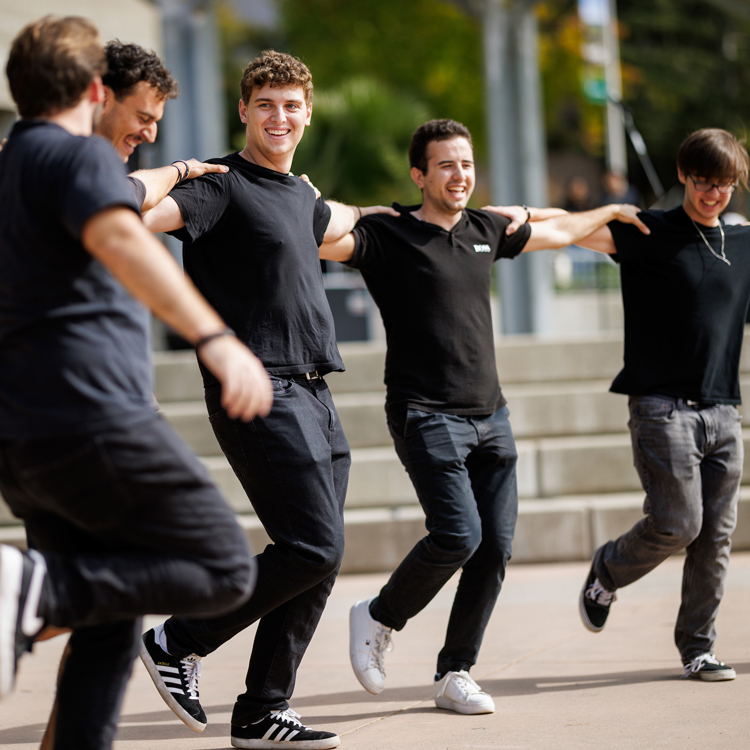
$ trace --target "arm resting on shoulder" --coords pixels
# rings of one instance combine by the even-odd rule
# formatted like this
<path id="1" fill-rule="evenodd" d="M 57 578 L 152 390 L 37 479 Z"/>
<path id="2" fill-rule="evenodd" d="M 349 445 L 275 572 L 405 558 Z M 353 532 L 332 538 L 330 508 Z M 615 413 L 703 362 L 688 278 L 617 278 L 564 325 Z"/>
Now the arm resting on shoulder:
<path id="1" fill-rule="evenodd" d="M 195 159 L 191 159 L 184 162 L 182 160 L 159 168 L 133 172 L 130 176 L 141 181 L 146 186 L 146 196 L 140 212 L 145 213 L 153 208 L 164 199 L 175 186 L 184 179 L 192 179 L 210 173 L 227 173 L 230 169 L 225 165 L 203 163 Z M 187 177 L 182 176 L 187 173 Z"/>
<path id="2" fill-rule="evenodd" d="M 531 234 L 523 252 L 547 249 L 558 249 L 573 244 L 578 244 L 603 253 L 612 254 L 616 252 L 611 233 L 606 225 L 613 220 L 636 225 L 644 234 L 650 234 L 649 228 L 638 218 L 639 208 L 625 204 L 613 204 L 585 212 L 565 214 L 535 223 L 531 226 Z"/>
<path id="3" fill-rule="evenodd" d="M 113 207 L 97 212 L 85 224 L 81 233 L 81 241 L 89 253 L 100 261 L 126 289 L 192 344 L 208 335 L 225 330 L 226 324 L 185 276 L 166 248 L 149 233 L 135 213 L 123 207 Z M 224 335 L 200 346 L 199 357 L 223 385 L 223 404 L 231 417 L 249 420 L 255 416 L 267 414 L 271 407 L 272 393 L 270 381 L 260 361 L 233 336 Z"/>
<path id="4" fill-rule="evenodd" d="M 324 235 L 324 242 L 335 242 L 351 232 L 357 222 L 361 217 L 376 213 L 385 213 L 394 216 L 398 216 L 398 212 L 391 208 L 383 206 L 357 207 L 343 204 L 329 200 L 327 204 L 331 210 L 331 217 Z"/>
<path id="5" fill-rule="evenodd" d="M 520 206 L 489 206 L 483 206 L 482 210 L 492 212 L 510 219 L 511 221 L 506 230 L 507 235 L 513 234 L 521 226 L 527 223 L 542 221 L 558 216 L 568 214 L 565 210 L 557 208 L 540 208 Z"/>

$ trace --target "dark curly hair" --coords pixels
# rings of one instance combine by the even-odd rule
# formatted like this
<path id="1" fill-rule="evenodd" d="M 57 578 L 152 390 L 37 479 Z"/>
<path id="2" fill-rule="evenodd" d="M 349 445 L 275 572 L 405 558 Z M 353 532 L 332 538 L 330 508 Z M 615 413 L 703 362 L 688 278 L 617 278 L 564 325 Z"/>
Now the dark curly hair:
<path id="1" fill-rule="evenodd" d="M 466 138 L 471 146 L 472 142 L 470 131 L 462 124 L 456 121 L 448 119 L 430 120 L 418 128 L 413 134 L 409 149 L 409 158 L 410 166 L 419 169 L 423 174 L 427 172 L 427 147 L 430 142 L 448 140 L 458 137 Z"/>
<path id="2" fill-rule="evenodd" d="M 113 90 L 116 99 L 120 101 L 131 93 L 137 84 L 144 81 L 155 89 L 163 99 L 174 99 L 180 94 L 178 84 L 159 57 L 154 52 L 146 50 L 138 45 L 122 43 L 118 40 L 112 40 L 105 47 L 108 70 L 103 77 L 103 83 Z"/>
<path id="3" fill-rule="evenodd" d="M 248 65 L 244 72 L 240 86 L 242 99 L 244 103 L 248 105 L 253 88 L 261 88 L 267 84 L 277 87 L 298 86 L 302 87 L 306 104 L 310 104 L 312 100 L 313 89 L 312 76 L 307 66 L 298 59 L 288 54 L 270 50 L 266 50 Z"/>

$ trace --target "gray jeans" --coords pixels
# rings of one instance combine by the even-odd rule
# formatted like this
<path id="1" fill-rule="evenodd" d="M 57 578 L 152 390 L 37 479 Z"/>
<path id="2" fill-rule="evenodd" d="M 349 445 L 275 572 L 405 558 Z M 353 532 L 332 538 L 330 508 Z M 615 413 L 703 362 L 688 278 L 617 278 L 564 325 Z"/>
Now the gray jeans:
<path id="1" fill-rule="evenodd" d="M 626 533 L 598 549 L 594 558 L 594 569 L 603 586 L 612 591 L 638 580 L 672 554 L 685 549 L 681 604 L 675 628 L 675 642 L 685 664 L 699 653 L 713 651 L 716 634 L 714 625 L 723 590 L 730 552 L 730 536 L 736 525 L 738 491 L 742 473 L 743 447 L 739 414 L 733 405 L 702 406 L 685 400 L 658 396 L 630 397 L 630 427 L 635 465 L 646 493 L 644 508 L 645 517 Z"/>

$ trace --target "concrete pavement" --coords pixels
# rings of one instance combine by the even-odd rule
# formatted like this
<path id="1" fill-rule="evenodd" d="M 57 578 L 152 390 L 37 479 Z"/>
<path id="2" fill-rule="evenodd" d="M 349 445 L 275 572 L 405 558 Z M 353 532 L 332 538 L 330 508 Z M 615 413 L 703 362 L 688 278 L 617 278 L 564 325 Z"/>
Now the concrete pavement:
<path id="1" fill-rule="evenodd" d="M 589 566 L 581 563 L 511 566 L 473 676 L 494 698 L 498 709 L 493 715 L 462 716 L 434 708 L 430 687 L 436 655 L 440 648 L 455 586 L 455 578 L 427 609 L 394 636 L 395 650 L 386 656 L 387 688 L 379 697 L 370 696 L 357 684 L 348 661 L 348 609 L 356 600 L 375 594 L 386 575 L 341 576 L 304 662 L 292 705 L 309 725 L 338 732 L 347 750 L 477 750 L 605 748 L 609 750 L 720 748 L 731 750 L 750 747 L 750 553 L 734 554 L 718 624 L 717 656 L 737 669 L 736 681 L 719 683 L 678 680 L 682 669 L 671 637 L 678 605 L 682 559 L 674 557 L 637 583 L 620 591 L 604 632 L 592 635 L 581 626 L 576 600 Z M 234 697 L 241 690 L 254 628 L 248 630 L 205 659 L 199 688 L 210 723 L 203 734 L 190 733 L 164 706 L 140 662 L 136 665 L 123 711 L 116 750 L 220 750 L 229 748 L 229 718 Z M 52 700 L 56 666 L 65 639 L 38 644 L 34 654 L 23 661 L 16 692 L 0 705 L 0 746 L 15 750 L 37 748 Z"/>

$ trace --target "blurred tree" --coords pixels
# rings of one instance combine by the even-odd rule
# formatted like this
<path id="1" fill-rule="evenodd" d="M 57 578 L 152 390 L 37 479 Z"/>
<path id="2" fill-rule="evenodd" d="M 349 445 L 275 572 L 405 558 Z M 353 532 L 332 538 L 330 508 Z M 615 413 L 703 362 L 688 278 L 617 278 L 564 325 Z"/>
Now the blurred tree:
<path id="1" fill-rule="evenodd" d="M 357 205 L 382 204 L 389 205 L 394 200 L 405 203 L 420 202 L 419 193 L 409 176 L 408 149 L 412 133 L 421 124 L 430 118 L 426 107 L 409 96 L 395 91 L 371 78 L 351 78 L 337 88 L 315 94 L 312 123 L 296 152 L 294 166 L 296 173 L 306 173 L 323 195 Z"/>
<path id="2" fill-rule="evenodd" d="M 624 99 L 631 106 L 636 124 L 643 136 L 660 177 L 666 188 L 676 183 L 675 162 L 677 148 L 686 135 L 696 129 L 707 127 L 722 127 L 743 138 L 750 115 L 750 25 L 745 2 L 736 4 L 744 13 L 731 13 L 732 2 L 712 3 L 703 0 L 617 0 L 621 30 L 621 58 L 638 74 L 625 81 Z M 636 179 L 640 171 L 636 163 L 631 171 Z"/>

